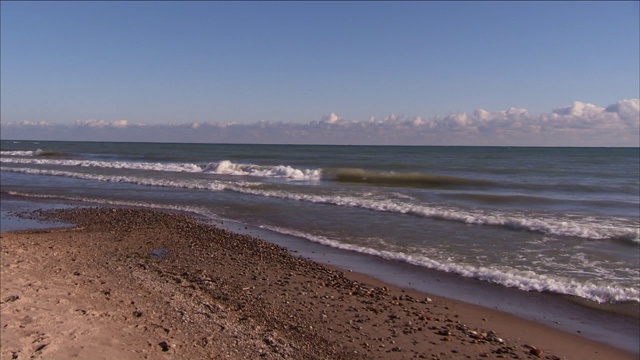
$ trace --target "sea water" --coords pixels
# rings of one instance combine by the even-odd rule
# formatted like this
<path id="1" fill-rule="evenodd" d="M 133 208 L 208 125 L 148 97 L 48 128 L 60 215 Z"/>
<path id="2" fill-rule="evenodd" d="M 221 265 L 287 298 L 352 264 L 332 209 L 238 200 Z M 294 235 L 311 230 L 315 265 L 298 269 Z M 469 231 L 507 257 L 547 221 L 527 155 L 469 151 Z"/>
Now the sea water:
<path id="1" fill-rule="evenodd" d="M 640 150 L 636 148 L 431 147 L 202 144 L 1 141 L 0 185 L 3 195 L 35 201 L 48 199 L 190 211 L 212 219 L 237 221 L 291 237 L 300 242 L 312 242 L 517 289 L 567 295 L 598 304 L 640 303 Z"/>

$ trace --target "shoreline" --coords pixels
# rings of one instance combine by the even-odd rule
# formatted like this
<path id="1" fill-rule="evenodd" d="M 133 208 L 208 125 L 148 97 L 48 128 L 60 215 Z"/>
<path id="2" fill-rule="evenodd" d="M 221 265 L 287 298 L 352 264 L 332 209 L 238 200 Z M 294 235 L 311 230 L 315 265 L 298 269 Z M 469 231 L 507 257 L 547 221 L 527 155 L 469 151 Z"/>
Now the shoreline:
<path id="1" fill-rule="evenodd" d="M 455 274 L 427 268 L 396 260 L 385 259 L 378 256 L 336 248 L 306 240 L 302 241 L 296 237 L 238 223 L 232 227 L 228 223 L 210 222 L 214 226 L 219 227 L 231 232 L 256 237 L 286 248 L 300 256 L 346 271 L 355 271 L 398 286 L 478 305 L 492 308 L 501 297 L 518 298 L 518 303 L 523 302 L 533 306 L 542 302 L 569 303 L 562 311 L 577 307 L 640 320 L 640 304 L 634 303 L 601 304 L 571 295 L 525 291 Z M 533 312 L 520 309 L 521 304 L 511 306 L 506 301 L 500 310 L 538 322 L 546 322 L 543 318 L 536 317 Z M 472 292 L 479 292 L 491 299 L 471 298 L 464 297 Z M 527 301 L 522 299 L 537 297 L 538 301 Z M 491 296 L 496 293 L 500 296 Z"/>
<path id="2" fill-rule="evenodd" d="M 87 319 L 86 313 L 74 317 L 128 329 L 131 340 L 121 339 L 122 345 L 138 359 L 153 353 L 210 357 L 237 358 L 263 356 L 267 358 L 404 358 L 413 356 L 427 358 L 501 357 L 540 358 L 638 358 L 636 354 L 498 311 L 388 284 L 368 275 L 323 265 L 263 240 L 211 227 L 188 216 L 155 211 L 102 207 L 98 209 L 43 211 L 59 221 L 79 224 L 72 227 L 2 233 L 2 350 L 2 359 L 9 355 L 12 338 L 7 340 L 8 330 L 17 331 L 27 303 L 35 300 L 28 291 L 33 288 L 24 284 L 40 284 L 35 293 L 46 294 L 51 291 L 68 292 L 68 303 L 74 303 L 88 296 L 105 310 L 95 310 L 104 315 Z M 47 335 L 47 345 L 39 353 L 73 347 L 74 339 Z M 161 336 L 150 330 L 159 321 L 167 339 L 155 341 Z M 203 341 L 203 330 L 214 327 L 217 337 Z M 49 314 L 50 321 L 65 321 L 60 314 Z M 14 344 L 23 354 L 35 349 Z M 59 286 L 42 286 L 43 281 L 60 282 Z M 37 317 L 30 316 L 33 321 L 25 325 L 38 324 Z M 15 301 L 6 301 L 12 296 L 19 296 Z M 26 275 L 21 277 L 17 269 L 22 269 Z M 153 337 L 145 343 L 139 339 Z M 160 345 L 165 341 L 169 348 Z"/>

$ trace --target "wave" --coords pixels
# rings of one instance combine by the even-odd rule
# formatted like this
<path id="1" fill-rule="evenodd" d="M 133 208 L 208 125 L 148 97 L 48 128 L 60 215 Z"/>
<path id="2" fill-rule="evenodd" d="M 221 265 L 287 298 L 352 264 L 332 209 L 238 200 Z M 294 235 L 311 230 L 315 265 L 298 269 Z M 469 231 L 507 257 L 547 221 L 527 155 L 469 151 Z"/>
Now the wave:
<path id="1" fill-rule="evenodd" d="M 18 158 L 3 158 L 2 162 L 7 163 L 37 165 L 54 165 L 58 166 L 106 168 L 119 169 L 146 170 L 176 172 L 202 172 L 201 168 L 194 164 L 164 163 L 125 162 L 115 161 L 78 160 L 48 159 Z"/>
<path id="2" fill-rule="evenodd" d="M 569 183 L 560 181 L 552 182 L 548 179 L 543 182 L 513 181 L 494 181 L 475 178 L 415 172 L 404 172 L 378 171 L 354 168 L 343 168 L 341 169 L 328 169 L 324 171 L 324 175 L 327 179 L 339 182 L 394 187 L 408 187 L 430 189 L 469 189 L 488 188 L 511 189 L 526 191 L 559 191 L 589 193 L 594 193 L 605 191 L 615 193 L 638 195 L 637 186 L 630 185 L 582 184 L 573 182 Z M 484 201 L 499 202 L 504 199 L 486 197 Z"/>
<path id="3" fill-rule="evenodd" d="M 49 157 L 58 156 L 64 156 L 65 154 L 66 153 L 56 151 L 48 150 L 37 149 L 34 153 L 35 156 Z"/>
<path id="4" fill-rule="evenodd" d="M 411 255 L 398 251 L 379 250 L 357 245 L 349 244 L 323 237 L 277 227 L 262 225 L 265 229 L 279 233 L 293 236 L 331 247 L 379 257 L 390 260 L 395 260 L 430 269 L 446 272 L 493 283 L 526 291 L 547 292 L 576 296 L 600 303 L 627 302 L 627 301 L 640 302 L 640 290 L 636 288 L 628 288 L 617 286 L 588 283 L 582 283 L 563 277 L 538 274 L 532 271 L 524 271 L 506 267 L 500 269 L 483 267 L 478 267 L 446 261 L 437 261 L 421 255 Z"/>
<path id="5" fill-rule="evenodd" d="M 454 194 L 446 194 L 440 195 L 448 198 L 466 200 L 472 200 L 487 203 L 503 204 L 506 203 L 524 203 L 528 204 L 535 203 L 552 203 L 556 200 L 547 197 L 543 197 L 526 195 L 501 195 L 491 194 L 469 193 L 458 193 Z"/>
<path id="6" fill-rule="evenodd" d="M 403 173 L 376 171 L 353 168 L 347 168 L 345 169 L 335 169 L 327 171 L 327 175 L 331 176 L 333 180 L 340 182 L 345 182 L 371 184 L 376 184 L 390 186 L 408 186 L 426 188 L 443 188 L 479 186 L 490 186 L 495 184 L 491 181 L 450 176 L 415 172 Z"/>
<path id="7" fill-rule="evenodd" d="M 468 224 L 479 225 L 498 226 L 515 230 L 529 231 L 561 236 L 576 237 L 593 240 L 619 240 L 631 244 L 640 245 L 640 228 L 636 226 L 629 226 L 619 221 L 608 219 L 606 223 L 601 222 L 595 223 L 593 218 L 588 219 L 581 217 L 575 219 L 538 216 L 534 219 L 528 214 L 514 212 L 508 213 L 493 212 L 487 213 L 479 211 L 458 209 L 441 206 L 408 203 L 394 200 L 376 200 L 353 196 L 326 196 L 286 193 L 279 191 L 268 191 L 246 188 L 238 191 L 263 196 L 269 196 L 342 206 L 360 208 L 383 212 L 412 215 L 431 219 L 453 221 Z"/>
<path id="8" fill-rule="evenodd" d="M 269 178 L 282 178 L 290 180 L 320 180 L 322 173 L 322 169 L 298 169 L 288 166 L 281 165 L 273 166 L 263 166 L 251 164 L 244 164 L 236 163 L 226 160 L 218 162 L 213 162 L 203 165 L 188 163 L 135 162 L 57 159 L 15 158 L 2 158 L 2 162 L 6 163 L 40 165 L 72 166 L 120 169 L 143 170 L 173 172 L 204 173 L 209 173 L 223 175 L 260 177 Z M 28 152 L 2 152 L 2 155 L 16 155 L 29 156 Z"/>
<path id="9" fill-rule="evenodd" d="M 169 187 L 178 188 L 211 190 L 220 191 L 224 190 L 222 183 L 215 181 L 204 184 L 192 181 L 168 180 L 141 178 L 129 176 L 115 176 L 84 173 L 76 173 L 67 171 L 49 170 L 41 170 L 25 168 L 14 168 L 0 167 L 0 171 L 4 171 L 40 175 L 59 176 L 78 179 L 120 183 L 125 183 L 148 186 Z"/>
<path id="10" fill-rule="evenodd" d="M 34 151 L 29 150 L 27 151 L 22 150 L 6 151 L 0 151 L 0 156 L 30 156 L 28 157 L 37 156 L 43 157 L 64 156 L 65 153 L 57 151 L 38 149 Z"/>
<path id="11" fill-rule="evenodd" d="M 137 185 L 221 191 L 232 191 L 244 194 L 342 206 L 390 213 L 412 215 L 431 219 L 451 221 L 467 224 L 504 227 L 509 229 L 536 232 L 560 236 L 577 237 L 592 240 L 616 240 L 633 245 L 640 245 L 640 226 L 625 223 L 623 219 L 608 218 L 604 219 L 596 219 L 592 217 L 572 216 L 567 215 L 562 217 L 537 214 L 535 218 L 530 214 L 516 212 L 502 213 L 497 211 L 485 212 L 478 210 L 469 210 L 389 199 L 374 199 L 356 194 L 350 196 L 338 195 L 323 195 L 277 190 L 267 190 L 254 183 L 201 180 L 175 180 L 153 179 L 129 176 L 114 176 L 53 170 L 42 170 L 23 168 L 0 167 L 0 171 L 5 171 L 43 175 L 61 176 L 80 179 L 137 184 Z"/>
<path id="12" fill-rule="evenodd" d="M 0 151 L 0 156 L 34 156 L 34 151 L 20 151 L 17 150 L 13 151 Z"/>
<path id="13" fill-rule="evenodd" d="M 319 180 L 322 173 L 322 169 L 298 169 L 288 166 L 281 165 L 275 166 L 263 166 L 251 164 L 244 164 L 234 163 L 227 160 L 218 162 L 210 163 L 204 167 L 203 171 L 216 174 L 231 175 L 250 176 L 272 178 L 284 178 L 300 180 Z"/>
<path id="14" fill-rule="evenodd" d="M 281 178 L 294 180 L 317 181 L 323 178 L 340 182 L 353 182 L 386 185 L 391 186 L 409 186 L 431 188 L 445 188 L 459 186 L 472 186 L 491 185 L 490 181 L 475 180 L 449 176 L 419 173 L 403 173 L 381 172 L 359 169 L 336 169 L 332 170 L 314 169 L 299 169 L 285 165 L 263 165 L 236 163 L 226 160 L 208 163 L 204 165 L 189 163 L 148 162 L 110 161 L 37 158 L 32 157 L 37 156 L 60 156 L 64 153 L 49 151 L 43 151 L 39 149 L 35 151 L 1 151 L 0 155 L 7 156 L 29 156 L 29 158 L 2 158 L 2 162 L 20 164 L 91 167 L 102 168 L 141 170 L 197 173 L 201 172 L 220 175 L 243 176 L 270 178 Z"/>
<path id="15" fill-rule="evenodd" d="M 459 192 L 448 194 L 440 194 L 441 197 L 459 200 L 470 200 L 483 203 L 500 205 L 505 204 L 524 204 L 528 205 L 535 204 L 556 204 L 562 200 L 565 204 L 569 202 L 597 207 L 622 208 L 620 207 L 638 209 L 638 198 L 628 197 L 618 200 L 605 199 L 605 200 L 582 198 L 560 194 L 553 194 L 545 196 L 539 196 L 516 194 L 505 195 L 474 193 Z"/>

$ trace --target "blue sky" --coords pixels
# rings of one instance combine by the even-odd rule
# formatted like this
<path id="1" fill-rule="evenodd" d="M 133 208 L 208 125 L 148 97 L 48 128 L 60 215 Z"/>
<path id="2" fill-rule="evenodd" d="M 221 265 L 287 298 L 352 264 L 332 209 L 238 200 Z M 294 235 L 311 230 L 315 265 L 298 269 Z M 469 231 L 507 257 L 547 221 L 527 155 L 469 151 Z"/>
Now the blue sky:
<path id="1" fill-rule="evenodd" d="M 127 120 L 128 124 L 162 125 L 200 123 L 254 124 L 261 121 L 308 124 L 334 112 L 343 121 L 360 122 L 397 116 L 431 119 L 483 109 L 493 113 L 513 108 L 525 108 L 532 114 L 550 113 L 579 101 L 605 108 L 622 100 L 640 98 L 640 8 L 638 2 L 34 2 L 1 2 L 1 120 L 4 125 L 22 122 L 70 125 L 90 121 L 109 122 Z"/>

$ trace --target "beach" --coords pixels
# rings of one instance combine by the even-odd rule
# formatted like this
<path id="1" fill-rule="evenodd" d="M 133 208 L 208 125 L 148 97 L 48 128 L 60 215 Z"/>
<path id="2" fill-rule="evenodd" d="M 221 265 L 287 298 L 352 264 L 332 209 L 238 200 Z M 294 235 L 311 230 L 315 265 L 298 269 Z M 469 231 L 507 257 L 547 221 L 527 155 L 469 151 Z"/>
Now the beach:
<path id="1" fill-rule="evenodd" d="M 37 211 L 37 218 L 76 224 L 68 227 L 2 232 L 1 359 L 41 358 L 46 359 L 89 358 L 154 359 L 160 358 L 287 359 L 462 359 L 467 358 L 636 359 L 636 354 L 494 310 L 387 284 L 368 276 L 335 268 L 300 257 L 291 251 L 256 238 L 219 229 L 187 215 L 143 209 L 98 207 Z"/>

